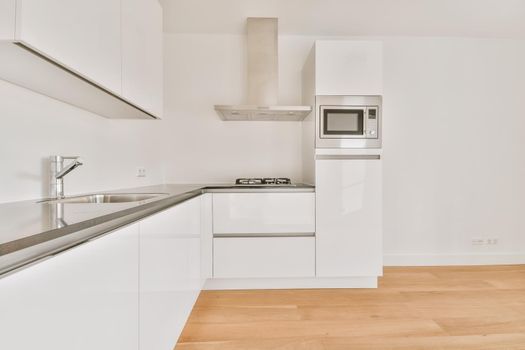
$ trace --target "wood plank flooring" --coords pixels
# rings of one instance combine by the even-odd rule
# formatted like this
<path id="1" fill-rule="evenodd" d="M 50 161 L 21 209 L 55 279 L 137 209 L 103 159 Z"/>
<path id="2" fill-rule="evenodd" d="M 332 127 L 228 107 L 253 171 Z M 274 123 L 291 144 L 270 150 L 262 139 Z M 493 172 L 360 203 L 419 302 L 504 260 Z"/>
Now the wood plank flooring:
<path id="1" fill-rule="evenodd" d="M 525 350 L 525 265 L 501 266 L 386 268 L 378 289 L 273 290 L 249 291 L 206 291 L 202 292 L 176 347 L 177 350 L 265 350 L 269 349 L 290 350 L 300 349 L 317 350 L 445 349 L 488 350 Z"/>

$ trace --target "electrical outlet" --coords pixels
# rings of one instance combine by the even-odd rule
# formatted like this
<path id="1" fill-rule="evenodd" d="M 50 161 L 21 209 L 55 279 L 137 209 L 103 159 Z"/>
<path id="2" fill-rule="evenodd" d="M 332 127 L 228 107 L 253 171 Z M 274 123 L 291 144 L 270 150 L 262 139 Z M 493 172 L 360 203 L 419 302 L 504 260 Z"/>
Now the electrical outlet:
<path id="1" fill-rule="evenodd" d="M 497 245 L 498 243 L 498 238 L 488 238 L 487 240 L 487 244 L 490 245 Z"/>
<path id="2" fill-rule="evenodd" d="M 140 168 L 137 168 L 137 175 L 135 176 L 140 177 L 146 177 L 146 169 L 142 167 L 138 167 Z"/>
<path id="3" fill-rule="evenodd" d="M 485 245 L 486 243 L 485 239 L 481 238 L 472 238 L 472 245 Z"/>

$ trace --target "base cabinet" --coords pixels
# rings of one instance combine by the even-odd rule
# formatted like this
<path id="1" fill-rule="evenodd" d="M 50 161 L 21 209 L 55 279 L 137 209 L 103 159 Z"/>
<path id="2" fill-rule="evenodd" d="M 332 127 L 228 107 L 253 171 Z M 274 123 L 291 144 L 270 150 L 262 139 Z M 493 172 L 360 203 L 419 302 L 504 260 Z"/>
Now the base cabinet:
<path id="1" fill-rule="evenodd" d="M 201 195 L 146 218 L 136 223 L 119 229 L 0 279 L 0 349 L 18 350 L 39 349 L 68 350 L 172 350 L 175 345 L 202 287 L 201 268 Z"/>
<path id="2" fill-rule="evenodd" d="M 140 349 L 147 350 L 169 350 L 173 349 L 197 298 L 202 286 L 200 261 L 201 253 L 201 197 L 197 197 L 175 206 L 145 219 L 140 222 Z"/>
<path id="3" fill-rule="evenodd" d="M 138 310 L 138 224 L 133 224 L 69 250 L 47 260 L 0 279 L 0 349 L 13 350 L 44 349 L 63 350 L 91 350 L 96 349 L 127 350 L 135 350 L 139 349 L 137 329 L 139 315 Z"/>

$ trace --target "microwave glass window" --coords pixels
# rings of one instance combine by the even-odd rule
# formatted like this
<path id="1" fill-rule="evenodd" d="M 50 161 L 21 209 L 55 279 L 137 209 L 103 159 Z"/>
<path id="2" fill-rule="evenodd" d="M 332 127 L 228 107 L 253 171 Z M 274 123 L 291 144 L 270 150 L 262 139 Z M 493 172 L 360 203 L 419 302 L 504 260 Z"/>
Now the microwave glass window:
<path id="1" fill-rule="evenodd" d="M 324 110 L 324 121 L 323 133 L 326 135 L 362 135 L 364 131 L 364 110 Z"/>

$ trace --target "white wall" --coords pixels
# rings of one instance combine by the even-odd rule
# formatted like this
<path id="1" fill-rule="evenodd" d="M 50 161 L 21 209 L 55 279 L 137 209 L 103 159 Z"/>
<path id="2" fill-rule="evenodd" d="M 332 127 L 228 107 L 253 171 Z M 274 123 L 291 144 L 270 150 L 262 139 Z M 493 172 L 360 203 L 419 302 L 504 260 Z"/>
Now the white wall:
<path id="1" fill-rule="evenodd" d="M 385 251 L 387 264 L 419 264 L 525 262 L 525 223 L 521 220 L 525 195 L 525 97 L 525 42 L 518 40 L 437 38 L 384 38 L 384 213 Z M 296 123 L 229 123 L 220 121 L 212 108 L 213 103 L 238 103 L 243 100 L 245 82 L 243 37 L 237 35 L 169 34 L 166 38 L 167 103 L 166 112 L 172 123 L 169 149 L 173 150 L 168 167 L 168 178 L 174 182 L 188 182 L 229 181 L 237 176 L 288 175 L 300 181 L 300 130 Z M 281 36 L 279 40 L 280 95 L 283 103 L 298 103 L 301 88 L 300 69 L 315 38 L 310 36 Z M 471 246 L 472 237 L 499 238 L 499 244 L 492 246 Z"/>
<path id="2" fill-rule="evenodd" d="M 525 262 L 525 223 L 523 219 L 525 206 L 525 47 L 525 41 L 499 40 L 407 38 L 385 40 L 384 55 L 384 220 L 386 262 L 392 264 Z M 471 246 L 472 237 L 500 239 L 497 246 Z"/>
<path id="3" fill-rule="evenodd" d="M 65 194 L 85 193 L 86 192 L 139 186 L 162 182 L 164 177 L 163 170 L 164 159 L 159 152 L 161 140 L 157 136 L 162 128 L 163 122 L 140 120 L 112 120 L 101 117 L 0 80 L 0 202 L 5 202 L 44 197 L 48 195 L 48 157 L 53 154 L 64 155 L 77 155 L 83 158 L 85 164 L 65 177 Z M 147 178 L 135 177 L 137 167 L 147 168 Z"/>

